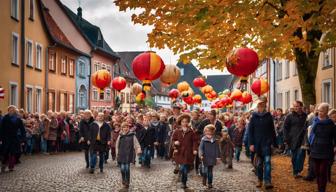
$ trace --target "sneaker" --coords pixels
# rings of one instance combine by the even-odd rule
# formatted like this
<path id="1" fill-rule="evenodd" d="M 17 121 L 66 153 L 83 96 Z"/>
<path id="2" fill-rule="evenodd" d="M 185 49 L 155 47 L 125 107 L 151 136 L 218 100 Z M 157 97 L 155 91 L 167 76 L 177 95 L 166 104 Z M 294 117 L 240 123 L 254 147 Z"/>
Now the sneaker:
<path id="1" fill-rule="evenodd" d="M 90 168 L 89 167 L 89 165 L 86 165 L 86 169 Z"/>
<path id="2" fill-rule="evenodd" d="M 207 178 L 205 177 L 204 176 L 202 180 L 203 186 L 206 186 L 206 182 Z"/>
<path id="3" fill-rule="evenodd" d="M 94 173 L 94 168 L 90 168 L 89 173 L 92 174 Z"/>
<path id="4" fill-rule="evenodd" d="M 209 184 L 208 187 L 208 189 L 212 189 L 213 188 L 212 184 Z"/>
<path id="5" fill-rule="evenodd" d="M 103 173 L 103 169 L 100 169 L 100 173 Z"/>
<path id="6" fill-rule="evenodd" d="M 188 188 L 186 184 L 184 183 L 182 183 L 181 188 L 184 189 Z"/>
<path id="7" fill-rule="evenodd" d="M 297 179 L 301 178 L 302 176 L 298 174 L 294 174 L 294 178 Z"/>
<path id="8" fill-rule="evenodd" d="M 272 189 L 273 187 L 273 185 L 269 182 L 265 182 L 265 189 Z"/>
<path id="9" fill-rule="evenodd" d="M 179 172 L 179 170 L 178 169 L 174 169 L 173 173 L 176 174 L 180 173 Z"/>
<path id="10" fill-rule="evenodd" d="M 233 168 L 232 165 L 228 165 L 227 169 L 232 169 Z"/>
<path id="11" fill-rule="evenodd" d="M 261 188 L 262 186 L 262 181 L 258 181 L 256 185 L 257 188 Z"/>

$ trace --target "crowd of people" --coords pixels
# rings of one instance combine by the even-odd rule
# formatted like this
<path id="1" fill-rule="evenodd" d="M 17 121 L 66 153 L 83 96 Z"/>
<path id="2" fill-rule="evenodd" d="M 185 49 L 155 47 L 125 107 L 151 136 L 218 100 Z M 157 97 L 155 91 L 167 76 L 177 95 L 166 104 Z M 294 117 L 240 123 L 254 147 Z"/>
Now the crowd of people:
<path id="1" fill-rule="evenodd" d="M 97 159 L 100 172 L 104 172 L 104 165 L 110 159 L 118 164 L 122 178 L 122 185 L 127 189 L 130 184 L 130 164 L 137 162 L 146 169 L 151 168 L 153 158 L 157 158 L 163 161 L 172 160 L 173 173 L 177 174 L 182 188 L 187 188 L 188 174 L 193 170 L 203 178 L 203 185 L 209 188 L 213 188 L 213 171 L 218 163 L 223 163 L 226 169 L 233 169 L 233 160 L 239 163 L 242 150 L 251 161 L 257 180 L 256 187 L 272 188 L 271 168 L 271 158 L 274 153 L 292 156 L 293 177 L 299 179 L 304 168 L 305 157 L 309 155 L 308 175 L 302 178 L 308 181 L 312 181 L 316 179 L 319 192 L 326 191 L 327 182 L 331 180 L 331 172 L 336 150 L 336 109 L 329 109 L 329 104 L 323 103 L 305 110 L 301 101 L 295 101 L 292 108 L 285 114 L 279 109 L 269 112 L 266 107 L 266 98 L 260 97 L 257 102 L 257 107 L 254 111 L 244 112 L 221 111 L 212 110 L 207 112 L 199 109 L 190 111 L 175 103 L 171 109 L 141 110 L 130 113 L 106 110 L 102 112 L 87 110 L 74 114 L 63 112 L 58 113 L 50 111 L 45 114 L 28 114 L 22 109 L 18 110 L 15 106 L 8 106 L 8 112 L 4 116 L 0 115 L 0 156 L 2 161 L 1 172 L 13 171 L 16 164 L 20 163 L 21 154 L 30 155 L 40 153 L 48 155 L 69 151 L 83 151 L 88 172 L 93 174 L 96 169 Z"/>

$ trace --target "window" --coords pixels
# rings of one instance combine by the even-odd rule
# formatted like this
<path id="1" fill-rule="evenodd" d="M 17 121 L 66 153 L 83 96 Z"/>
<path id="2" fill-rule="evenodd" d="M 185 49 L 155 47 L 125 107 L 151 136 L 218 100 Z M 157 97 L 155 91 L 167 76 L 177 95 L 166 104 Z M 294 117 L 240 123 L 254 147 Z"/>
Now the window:
<path id="1" fill-rule="evenodd" d="M 110 65 L 106 65 L 106 70 L 111 73 L 111 66 Z"/>
<path id="2" fill-rule="evenodd" d="M 48 67 L 49 65 L 49 70 L 55 72 L 56 68 L 56 55 L 55 51 L 51 50 L 49 50 L 49 62 Z"/>
<path id="3" fill-rule="evenodd" d="M 74 75 L 74 59 L 69 59 L 69 76 L 73 77 Z"/>
<path id="4" fill-rule="evenodd" d="M 126 93 L 126 103 L 129 104 L 130 102 L 130 94 L 128 93 Z"/>
<path id="5" fill-rule="evenodd" d="M 286 79 L 289 78 L 290 74 L 290 63 L 287 59 L 286 61 L 285 66 L 285 77 Z"/>
<path id="6" fill-rule="evenodd" d="M 288 91 L 285 93 L 286 105 L 286 110 L 290 108 L 290 91 Z"/>
<path id="7" fill-rule="evenodd" d="M 18 106 L 18 87 L 17 83 L 15 83 L 11 82 L 10 85 L 10 105 Z"/>
<path id="8" fill-rule="evenodd" d="M 31 87 L 27 87 L 26 102 L 26 110 L 28 113 L 32 113 L 33 111 L 33 88 Z"/>
<path id="9" fill-rule="evenodd" d="M 74 111 L 74 94 L 69 94 L 69 106 L 68 111 L 71 113 L 75 112 Z"/>
<path id="10" fill-rule="evenodd" d="M 29 18 L 30 20 L 34 20 L 34 8 L 35 4 L 34 6 L 34 0 L 30 0 L 29 3 Z"/>
<path id="11" fill-rule="evenodd" d="M 111 99 L 111 90 L 107 88 L 105 91 L 105 99 L 106 101 L 110 101 Z"/>
<path id="12" fill-rule="evenodd" d="M 181 76 L 184 76 L 184 68 L 180 68 L 180 72 Z"/>
<path id="13" fill-rule="evenodd" d="M 60 93 L 59 109 L 61 111 L 67 111 L 67 94 L 63 92 Z"/>
<path id="14" fill-rule="evenodd" d="M 36 88 L 36 101 L 35 105 L 36 104 L 35 108 L 37 113 L 41 113 L 43 111 L 41 110 L 42 104 L 42 89 L 40 88 Z"/>
<path id="15" fill-rule="evenodd" d="M 327 67 L 331 66 L 330 55 L 330 49 L 326 50 L 323 54 L 323 68 L 326 67 Z"/>
<path id="16" fill-rule="evenodd" d="M 56 96 L 55 91 L 49 90 L 48 97 L 48 110 L 51 110 L 55 112 L 56 110 Z"/>
<path id="17" fill-rule="evenodd" d="M 18 65 L 18 58 L 19 44 L 18 46 L 19 41 L 18 38 L 19 40 L 19 35 L 15 33 L 12 33 L 12 63 Z"/>
<path id="18" fill-rule="evenodd" d="M 94 65 L 94 68 L 93 73 L 99 70 L 100 70 L 100 65 L 97 61 Z"/>
<path id="19" fill-rule="evenodd" d="M 79 69 L 78 70 L 79 76 L 84 77 L 85 77 L 85 63 L 83 61 L 79 61 Z"/>
<path id="20" fill-rule="evenodd" d="M 92 96 L 94 98 L 91 98 L 95 101 L 98 101 L 98 90 L 95 88 L 93 88 L 93 89 L 92 93 L 93 91 Z"/>
<path id="21" fill-rule="evenodd" d="M 36 67 L 37 69 L 41 69 L 42 67 L 42 46 L 40 44 L 36 44 Z"/>
<path id="22" fill-rule="evenodd" d="M 32 41 L 27 41 L 27 65 L 31 67 L 33 67 L 33 45 Z"/>
<path id="23" fill-rule="evenodd" d="M 294 90 L 294 99 L 295 101 L 299 100 L 299 91 L 298 90 Z"/>
<path id="24" fill-rule="evenodd" d="M 83 108 L 86 106 L 86 97 L 87 91 L 84 85 L 81 85 L 79 91 L 79 100 L 78 102 L 80 107 Z"/>
<path id="25" fill-rule="evenodd" d="M 293 71 L 293 76 L 297 76 L 298 73 L 297 68 L 297 63 L 295 63 L 294 66 L 294 71 L 293 69 L 294 73 Z"/>
<path id="26" fill-rule="evenodd" d="M 101 69 L 106 69 L 106 65 L 105 64 L 101 64 Z"/>
<path id="27" fill-rule="evenodd" d="M 329 104 L 332 104 L 332 93 L 331 80 L 329 79 L 330 80 L 326 80 L 322 81 L 322 102 L 325 102 Z"/>
<path id="28" fill-rule="evenodd" d="M 11 0 L 11 17 L 15 19 L 15 20 L 19 20 L 19 0 Z"/>
<path id="29" fill-rule="evenodd" d="M 67 71 L 67 57 L 65 56 L 64 55 L 61 59 L 61 73 L 62 75 L 66 75 Z"/>

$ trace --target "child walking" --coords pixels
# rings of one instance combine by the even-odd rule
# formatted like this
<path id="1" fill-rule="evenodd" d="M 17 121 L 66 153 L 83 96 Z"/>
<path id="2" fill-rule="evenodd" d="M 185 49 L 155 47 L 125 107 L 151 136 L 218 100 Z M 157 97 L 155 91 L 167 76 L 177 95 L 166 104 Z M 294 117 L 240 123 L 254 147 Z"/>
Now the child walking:
<path id="1" fill-rule="evenodd" d="M 222 136 L 220 140 L 220 145 L 221 157 L 223 164 L 228 166 L 227 167 L 228 169 L 232 169 L 232 157 L 233 155 L 234 145 L 231 140 L 227 129 L 223 129 L 222 134 Z"/>
<path id="2" fill-rule="evenodd" d="M 142 153 L 141 152 L 141 148 L 139 143 L 136 137 L 134 132 L 130 132 L 130 128 L 128 123 L 124 122 L 121 126 L 121 131 L 119 136 L 116 142 L 116 152 L 118 165 L 119 165 L 122 177 L 122 183 L 125 188 L 129 188 L 130 180 L 130 163 L 135 163 L 136 152 L 138 154 Z"/>
<path id="3" fill-rule="evenodd" d="M 236 127 L 233 131 L 233 142 L 234 144 L 235 158 L 238 163 L 240 160 L 240 156 L 242 148 L 243 142 L 243 138 L 245 130 L 245 120 L 242 118 L 241 118 L 237 121 L 236 126 Z"/>
<path id="4" fill-rule="evenodd" d="M 194 156 L 197 154 L 198 144 L 196 135 L 190 126 L 191 118 L 188 114 L 183 114 L 178 118 L 177 123 L 181 128 L 175 130 L 172 137 L 172 141 L 174 145 L 173 157 L 175 162 L 180 166 L 180 170 L 179 171 L 181 175 L 182 187 L 183 189 L 187 188 L 187 175 L 190 170 L 190 168 L 193 164 L 194 160 Z"/>
<path id="5" fill-rule="evenodd" d="M 215 138 L 214 136 L 215 130 L 215 126 L 211 124 L 207 125 L 204 129 L 204 135 L 201 140 L 199 148 L 199 156 L 203 164 L 204 171 L 203 178 L 203 185 L 206 186 L 208 180 L 208 187 L 210 190 L 213 186 L 212 187 L 213 179 L 213 168 L 216 164 L 216 163 L 220 161 L 220 151 L 218 142 Z"/>

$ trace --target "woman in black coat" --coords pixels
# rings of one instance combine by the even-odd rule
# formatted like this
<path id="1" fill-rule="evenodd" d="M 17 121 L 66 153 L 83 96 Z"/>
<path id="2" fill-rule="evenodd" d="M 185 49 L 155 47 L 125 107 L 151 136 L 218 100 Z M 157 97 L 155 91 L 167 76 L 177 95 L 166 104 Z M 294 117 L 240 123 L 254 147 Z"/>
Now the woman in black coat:
<path id="1" fill-rule="evenodd" d="M 1 122 L 0 129 L 0 142 L 2 146 L 2 153 L 3 157 L 1 171 L 3 173 L 8 165 L 9 171 L 13 171 L 16 159 L 15 160 L 15 155 L 20 152 L 20 148 L 22 143 L 26 137 L 26 133 L 23 124 L 22 120 L 20 119 L 16 113 L 16 107 L 14 106 L 9 106 L 8 109 L 8 114 L 6 114 L 3 118 Z"/>
<path id="2" fill-rule="evenodd" d="M 328 118 L 327 114 L 328 114 L 329 105 L 326 103 L 321 103 L 318 108 L 318 116 L 313 121 L 311 132 L 309 137 L 310 151 L 310 156 L 314 162 L 315 168 L 315 174 L 317 179 L 318 189 L 319 192 L 325 192 L 327 183 L 328 175 L 328 169 L 330 161 L 333 157 L 336 150 L 336 127 L 332 120 Z"/>
<path id="3" fill-rule="evenodd" d="M 99 153 L 99 164 L 100 172 L 103 172 L 103 166 L 105 158 L 105 154 L 107 146 L 108 145 L 110 145 L 111 137 L 111 129 L 109 125 L 105 122 L 104 121 L 104 115 L 103 113 L 99 113 L 97 117 L 97 121 L 94 122 L 90 125 L 89 136 L 88 144 L 90 144 L 90 173 L 94 173 L 94 171 L 96 164 L 97 157 L 97 153 Z"/>

